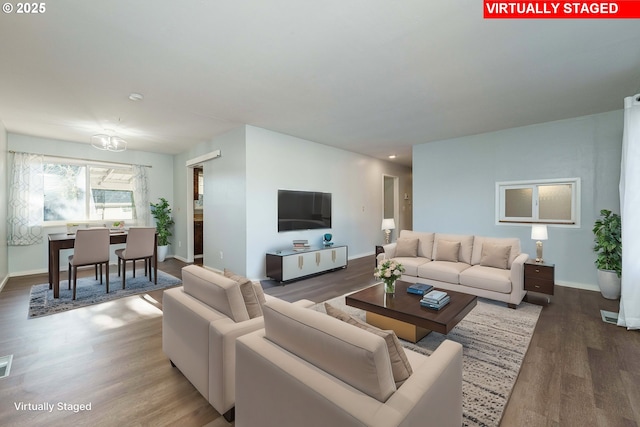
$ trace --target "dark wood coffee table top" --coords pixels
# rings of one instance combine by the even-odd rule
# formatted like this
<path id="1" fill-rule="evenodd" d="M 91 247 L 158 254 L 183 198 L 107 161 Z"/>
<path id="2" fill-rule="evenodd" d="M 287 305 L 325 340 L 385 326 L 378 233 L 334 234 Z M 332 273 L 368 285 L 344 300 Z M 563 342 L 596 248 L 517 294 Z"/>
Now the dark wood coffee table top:
<path id="1" fill-rule="evenodd" d="M 444 289 L 450 296 L 450 302 L 443 308 L 439 310 L 433 310 L 420 305 L 421 296 L 407 292 L 407 287 L 413 283 L 397 281 L 394 295 L 390 296 L 385 294 L 383 284 L 378 284 L 352 294 L 346 297 L 346 304 L 364 310 L 411 324 L 443 334 L 447 334 L 478 304 L 476 296 Z"/>

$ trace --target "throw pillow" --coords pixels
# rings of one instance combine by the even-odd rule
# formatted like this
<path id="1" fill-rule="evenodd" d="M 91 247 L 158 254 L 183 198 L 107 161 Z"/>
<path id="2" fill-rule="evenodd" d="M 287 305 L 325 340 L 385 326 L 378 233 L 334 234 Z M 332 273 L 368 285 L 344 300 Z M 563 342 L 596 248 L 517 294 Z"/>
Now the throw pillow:
<path id="1" fill-rule="evenodd" d="M 415 238 L 401 238 L 397 240 L 396 248 L 395 257 L 417 257 L 419 239 Z"/>
<path id="2" fill-rule="evenodd" d="M 226 269 L 224 271 L 224 276 L 236 281 L 239 285 L 245 304 L 248 313 L 250 318 L 262 317 L 263 313 L 260 301 L 253 283 L 248 279 L 242 276 L 240 276 Z"/>
<path id="3" fill-rule="evenodd" d="M 391 361 L 393 376 L 397 388 L 411 375 L 413 371 L 402 346 L 394 331 L 390 330 L 382 330 L 374 326 L 370 325 L 325 302 L 325 311 L 331 316 L 350 324 L 373 333 L 385 339 Z"/>
<path id="4" fill-rule="evenodd" d="M 438 240 L 436 248 L 436 261 L 440 261 L 459 262 L 459 254 L 461 243 L 444 240 Z"/>
<path id="5" fill-rule="evenodd" d="M 494 267 L 494 268 L 507 269 L 511 248 L 509 245 L 501 245 L 485 243 L 482 248 L 480 263 L 481 266 Z"/>

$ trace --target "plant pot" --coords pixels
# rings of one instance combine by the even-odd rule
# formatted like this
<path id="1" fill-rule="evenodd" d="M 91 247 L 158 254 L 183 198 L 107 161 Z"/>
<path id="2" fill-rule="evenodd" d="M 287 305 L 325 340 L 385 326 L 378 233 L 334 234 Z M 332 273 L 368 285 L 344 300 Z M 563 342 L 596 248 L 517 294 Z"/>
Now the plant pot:
<path id="1" fill-rule="evenodd" d="M 157 249 L 157 254 L 158 260 L 159 262 L 163 262 L 165 260 L 168 250 L 168 245 L 163 245 L 165 246 L 158 246 Z"/>
<path id="2" fill-rule="evenodd" d="M 603 270 L 597 269 L 598 283 L 602 296 L 607 299 L 615 300 L 619 298 L 621 293 L 621 279 L 617 275 L 615 271 L 611 270 Z"/>

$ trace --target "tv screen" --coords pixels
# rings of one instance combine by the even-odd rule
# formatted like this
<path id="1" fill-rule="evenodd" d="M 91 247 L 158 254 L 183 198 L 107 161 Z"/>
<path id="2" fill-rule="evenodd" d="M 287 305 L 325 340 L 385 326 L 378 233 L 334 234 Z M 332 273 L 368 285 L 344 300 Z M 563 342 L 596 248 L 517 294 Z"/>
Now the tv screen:
<path id="1" fill-rule="evenodd" d="M 304 191 L 278 190 L 278 232 L 297 230 L 320 229 L 331 228 L 331 193 L 314 192 Z"/>

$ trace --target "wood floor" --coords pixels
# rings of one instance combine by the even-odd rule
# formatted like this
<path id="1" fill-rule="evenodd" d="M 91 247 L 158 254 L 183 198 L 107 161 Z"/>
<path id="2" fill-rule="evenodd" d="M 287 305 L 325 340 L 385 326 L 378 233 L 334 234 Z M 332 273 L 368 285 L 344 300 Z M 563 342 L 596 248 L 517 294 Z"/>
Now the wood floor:
<path id="1" fill-rule="evenodd" d="M 113 426 L 229 426 L 177 369 L 171 367 L 161 348 L 161 291 L 36 319 L 27 319 L 29 292 L 31 285 L 47 282 L 46 275 L 11 278 L 0 295 L 0 356 L 14 354 L 11 376 L 0 380 L 0 426 L 66 426 L 70 425 Z M 600 320 L 600 309 L 617 311 L 617 302 L 603 299 L 598 293 L 557 286 L 552 302 L 544 307 L 518 379 L 500 426 L 640 426 L 640 332 L 630 332 Z M 350 261 L 347 269 L 282 286 L 269 281 L 262 282 L 266 292 L 289 301 L 305 298 L 320 302 L 373 283 L 373 256 Z M 161 270 L 179 277 L 183 263 L 172 258 L 160 264 Z M 15 408 L 21 403 L 34 405 L 47 403 L 56 406 L 52 413 Z M 92 409 L 78 412 L 59 410 L 59 404 L 90 404 Z"/>

